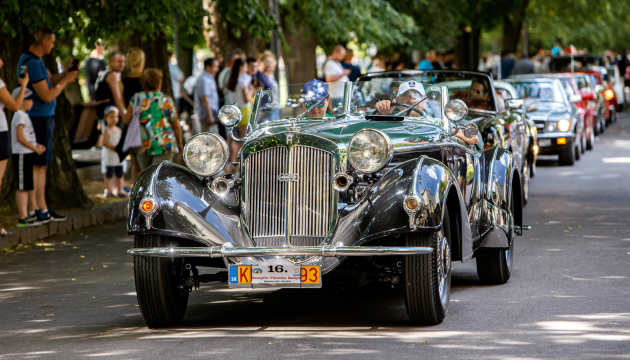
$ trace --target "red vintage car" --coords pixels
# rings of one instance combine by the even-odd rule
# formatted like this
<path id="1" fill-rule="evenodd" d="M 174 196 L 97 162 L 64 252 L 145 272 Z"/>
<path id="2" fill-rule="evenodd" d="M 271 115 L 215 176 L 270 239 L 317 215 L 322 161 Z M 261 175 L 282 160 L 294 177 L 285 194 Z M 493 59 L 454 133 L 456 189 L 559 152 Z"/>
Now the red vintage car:
<path id="1" fill-rule="evenodd" d="M 605 68 L 601 67 L 593 67 L 593 69 L 580 69 L 578 72 L 588 74 L 594 81 L 595 79 L 597 89 L 595 89 L 594 93 L 599 95 L 602 100 L 601 109 L 598 109 L 600 114 L 605 119 L 606 126 L 616 121 L 617 104 L 619 104 L 616 94 L 611 83 L 605 79 L 605 73 L 603 74 L 601 70 L 605 71 Z"/>
<path id="2" fill-rule="evenodd" d="M 590 150 L 593 149 L 595 141 L 595 130 L 596 126 L 595 119 L 595 108 L 590 103 L 589 94 L 584 94 L 587 96 L 586 100 L 578 87 L 577 82 L 572 73 L 558 73 L 546 75 L 558 78 L 561 82 L 567 94 L 572 95 L 576 94 L 582 96 L 582 100 L 576 103 L 580 110 L 580 114 L 584 122 L 584 135 L 581 141 L 581 148 L 582 154 L 586 149 Z M 593 93 L 590 93 L 590 98 L 593 99 Z"/>
<path id="3" fill-rule="evenodd" d="M 594 110 L 594 131 L 596 135 L 604 131 L 607 124 L 607 120 L 610 116 L 611 110 L 608 106 L 608 100 L 606 100 L 606 91 L 603 86 L 597 84 L 597 76 L 592 72 L 580 71 L 573 74 L 574 79 L 581 94 L 583 99 L 582 104 L 583 106 Z"/>

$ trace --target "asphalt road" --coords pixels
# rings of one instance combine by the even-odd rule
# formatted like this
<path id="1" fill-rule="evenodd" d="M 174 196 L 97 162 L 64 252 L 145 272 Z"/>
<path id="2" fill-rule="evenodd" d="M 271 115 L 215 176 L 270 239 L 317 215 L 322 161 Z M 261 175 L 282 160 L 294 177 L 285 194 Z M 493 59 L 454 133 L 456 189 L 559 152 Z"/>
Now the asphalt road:
<path id="1" fill-rule="evenodd" d="M 553 158 L 542 158 L 530 189 L 530 204 L 525 208 L 524 218 L 534 229 L 516 240 L 513 277 L 503 286 L 486 286 L 479 283 L 474 262 L 455 264 L 450 310 L 442 325 L 431 327 L 417 327 L 408 322 L 401 291 L 371 285 L 362 289 L 233 291 L 223 284 L 207 285 L 192 294 L 188 311 L 182 326 L 155 331 L 146 328 L 136 303 L 132 259 L 124 252 L 133 245 L 122 224 L 86 231 L 31 248 L 0 255 L 0 358 L 67 358 L 160 359 L 187 358 L 225 359 L 326 358 L 369 358 L 560 359 L 609 359 L 630 358 L 630 139 L 630 115 L 621 114 L 618 122 L 597 138 L 596 147 L 572 167 L 559 167 Z"/>

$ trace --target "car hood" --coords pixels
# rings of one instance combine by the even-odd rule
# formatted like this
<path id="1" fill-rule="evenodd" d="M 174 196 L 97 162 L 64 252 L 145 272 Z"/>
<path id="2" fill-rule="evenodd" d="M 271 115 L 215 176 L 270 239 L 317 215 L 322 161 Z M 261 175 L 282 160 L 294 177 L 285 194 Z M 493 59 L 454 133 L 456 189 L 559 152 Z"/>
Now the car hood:
<path id="1" fill-rule="evenodd" d="M 563 119 L 570 118 L 571 114 L 569 110 L 566 106 L 549 104 L 543 102 L 541 103 L 536 103 L 538 109 L 534 111 L 528 111 L 527 113 L 530 118 L 535 121 L 556 121 L 559 119 Z"/>
<path id="2" fill-rule="evenodd" d="M 292 128 L 288 122 L 284 122 L 277 125 L 271 125 L 257 130 L 250 134 L 248 138 L 248 142 L 265 137 L 288 132 L 292 132 L 304 134 L 309 134 L 330 140 L 335 143 L 340 147 L 345 148 L 353 136 L 359 131 L 365 129 L 376 129 L 381 131 L 389 136 L 394 146 L 395 151 L 404 149 L 411 146 L 439 141 L 442 129 L 436 125 L 408 118 L 402 121 L 370 121 L 363 118 L 345 117 L 326 122 L 305 120 L 296 123 L 296 129 Z"/>

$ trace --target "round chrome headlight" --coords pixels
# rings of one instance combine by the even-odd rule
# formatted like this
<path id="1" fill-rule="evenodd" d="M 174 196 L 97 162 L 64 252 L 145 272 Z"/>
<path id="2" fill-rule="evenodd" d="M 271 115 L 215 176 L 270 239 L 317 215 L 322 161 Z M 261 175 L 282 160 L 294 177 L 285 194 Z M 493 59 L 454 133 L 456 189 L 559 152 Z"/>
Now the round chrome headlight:
<path id="1" fill-rule="evenodd" d="M 373 129 L 364 129 L 355 134 L 350 141 L 348 147 L 348 160 L 357 170 L 368 173 L 373 173 L 382 170 L 390 161 L 393 155 L 393 145 L 389 137 L 381 131 Z"/>
<path id="2" fill-rule="evenodd" d="M 242 119 L 242 113 L 239 107 L 235 105 L 224 105 L 219 111 L 218 116 L 220 123 L 229 128 L 237 125 Z"/>
<path id="3" fill-rule="evenodd" d="M 444 109 L 446 117 L 453 122 L 457 123 L 464 119 L 468 113 L 468 109 L 466 105 L 463 101 L 458 99 L 455 99 L 448 102 Z"/>
<path id="4" fill-rule="evenodd" d="M 202 133 L 194 136 L 190 139 L 184 148 L 183 158 L 187 167 L 196 174 L 202 176 L 211 176 L 219 172 L 225 165 L 229 157 L 229 150 L 226 141 L 218 135 L 213 133 Z"/>
<path id="5" fill-rule="evenodd" d="M 571 126 L 571 121 L 569 120 L 560 120 L 559 122 L 558 120 L 557 126 L 558 130 L 564 132 L 569 131 Z"/>

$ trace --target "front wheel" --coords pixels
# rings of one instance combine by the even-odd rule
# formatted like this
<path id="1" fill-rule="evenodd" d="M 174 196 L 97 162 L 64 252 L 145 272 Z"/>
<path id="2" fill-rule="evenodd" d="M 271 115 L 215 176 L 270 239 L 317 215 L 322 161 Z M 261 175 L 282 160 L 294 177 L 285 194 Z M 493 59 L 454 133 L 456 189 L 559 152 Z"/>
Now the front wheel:
<path id="1" fill-rule="evenodd" d="M 139 306 L 145 321 L 149 328 L 155 328 L 173 326 L 182 321 L 187 308 L 189 293 L 188 288 L 184 286 L 184 269 L 183 258 L 166 258 L 134 256 L 134 269 L 137 297 Z M 158 235 L 135 235 L 135 248 L 142 248 L 169 247 L 178 245 L 176 240 Z"/>
<path id="2" fill-rule="evenodd" d="M 514 196 L 512 193 L 510 201 L 510 221 L 508 233 L 508 239 L 509 245 L 507 249 L 480 249 L 478 254 L 476 254 L 477 273 L 482 282 L 489 284 L 503 284 L 507 282 L 511 276 L 512 269 L 514 242 L 515 235 L 514 226 Z"/>
<path id="3" fill-rule="evenodd" d="M 422 325 L 436 325 L 442 322 L 447 312 L 449 303 L 451 286 L 451 242 L 450 223 L 448 213 L 448 209 L 444 209 L 444 216 L 442 226 L 439 231 L 428 233 L 416 233 L 408 234 L 406 240 L 406 246 L 429 246 L 433 248 L 433 252 L 429 255 L 413 255 L 404 257 L 405 285 L 405 296 L 407 312 L 413 322 Z"/>
<path id="4" fill-rule="evenodd" d="M 559 155 L 559 164 L 562 166 L 570 166 L 574 164 L 575 162 L 576 154 L 575 147 L 573 143 L 573 141 L 569 140 L 567 145 L 566 145 L 564 149 L 562 149 Z"/>

